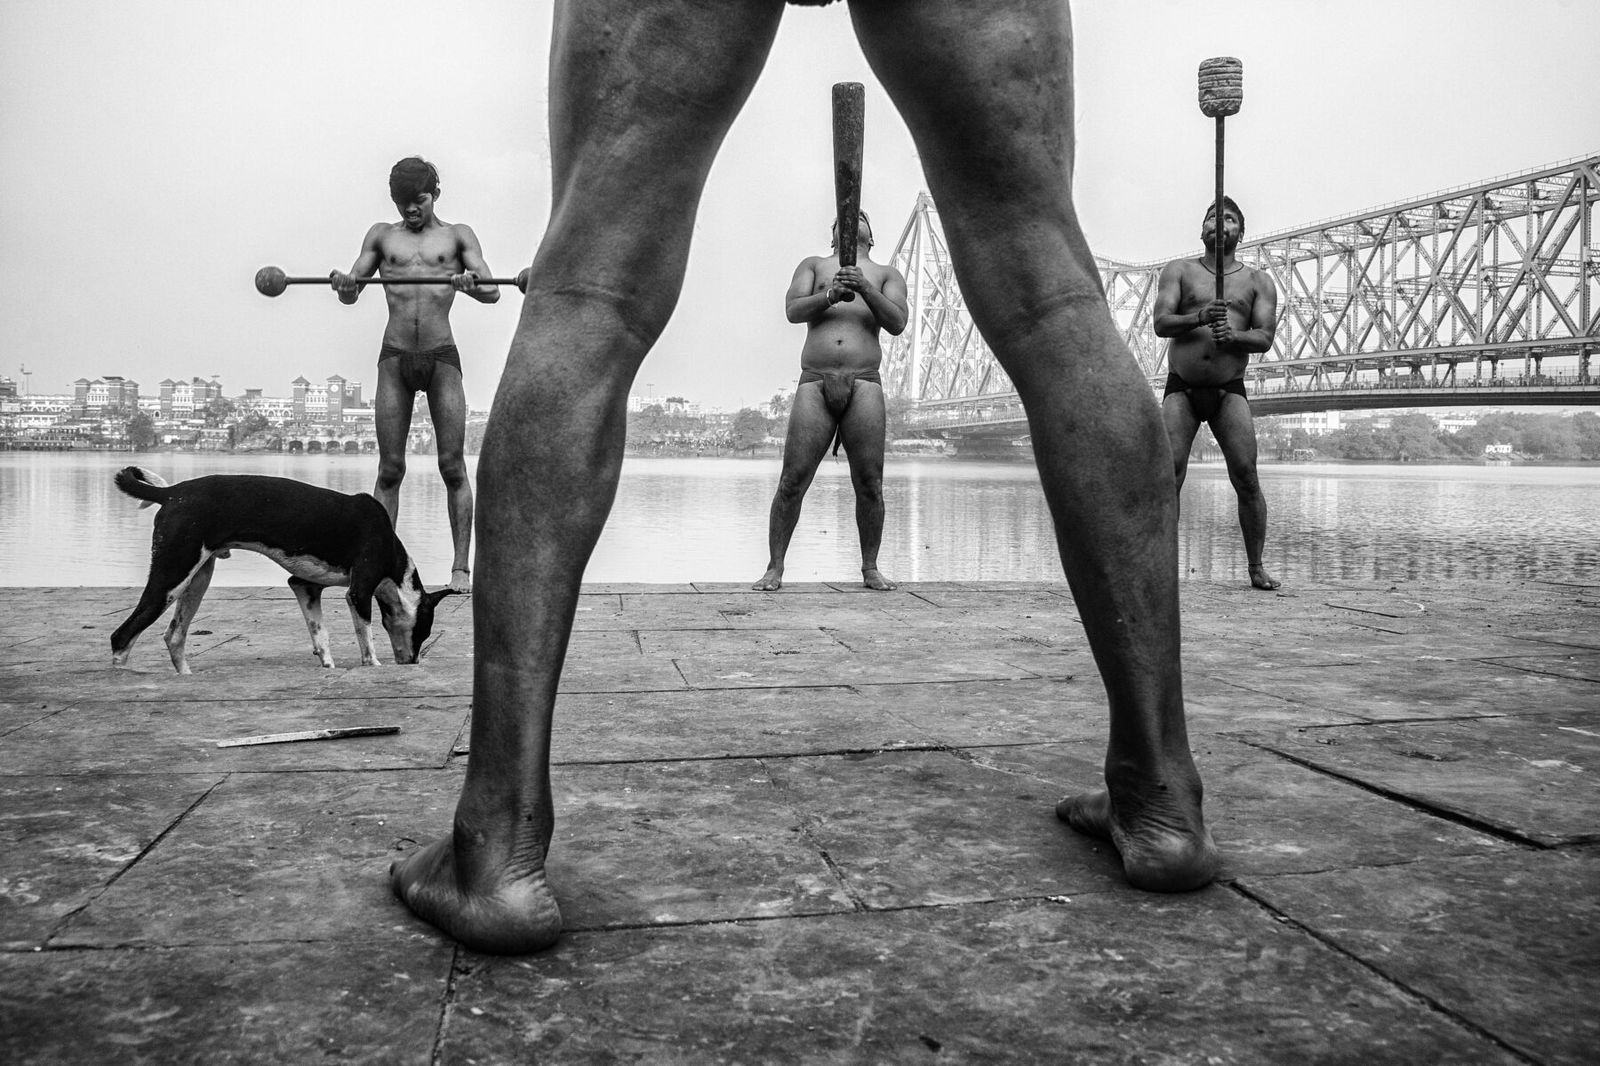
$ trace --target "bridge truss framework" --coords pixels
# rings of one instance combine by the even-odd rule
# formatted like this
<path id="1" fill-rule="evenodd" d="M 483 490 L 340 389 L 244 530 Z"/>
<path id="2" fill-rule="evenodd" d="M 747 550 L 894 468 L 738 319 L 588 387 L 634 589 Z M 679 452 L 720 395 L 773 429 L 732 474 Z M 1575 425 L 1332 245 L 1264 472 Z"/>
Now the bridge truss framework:
<path id="1" fill-rule="evenodd" d="M 1592 357 L 1600 341 L 1600 238 L 1594 226 L 1594 205 L 1600 198 L 1600 158 L 1597 154 L 1251 239 L 1238 247 L 1237 258 L 1270 274 L 1279 291 L 1279 319 L 1274 348 L 1250 365 L 1252 403 L 1294 409 L 1404 406 L 1410 389 L 1417 403 L 1600 403 Z M 940 409 L 984 399 L 1015 404 L 1015 392 L 967 313 L 932 199 L 924 192 L 915 204 L 890 260 L 907 278 L 911 323 L 885 350 L 884 380 L 889 394 L 912 399 L 936 421 Z M 1166 376 L 1166 344 L 1155 336 L 1151 320 L 1162 262 L 1132 264 L 1100 258 L 1101 278 L 1117 328 L 1154 385 Z M 1525 388 L 1527 399 L 1503 398 Z"/>

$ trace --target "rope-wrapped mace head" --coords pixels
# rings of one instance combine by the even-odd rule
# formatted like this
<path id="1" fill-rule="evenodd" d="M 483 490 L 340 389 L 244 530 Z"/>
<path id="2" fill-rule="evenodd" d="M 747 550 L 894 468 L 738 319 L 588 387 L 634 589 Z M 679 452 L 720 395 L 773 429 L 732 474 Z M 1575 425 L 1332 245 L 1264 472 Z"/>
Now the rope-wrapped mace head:
<path id="1" fill-rule="evenodd" d="M 1214 57 L 1200 62 L 1198 76 L 1198 97 L 1200 109 L 1205 116 L 1213 118 L 1224 117 L 1238 113 L 1242 105 L 1243 91 L 1242 61 L 1233 57 Z"/>

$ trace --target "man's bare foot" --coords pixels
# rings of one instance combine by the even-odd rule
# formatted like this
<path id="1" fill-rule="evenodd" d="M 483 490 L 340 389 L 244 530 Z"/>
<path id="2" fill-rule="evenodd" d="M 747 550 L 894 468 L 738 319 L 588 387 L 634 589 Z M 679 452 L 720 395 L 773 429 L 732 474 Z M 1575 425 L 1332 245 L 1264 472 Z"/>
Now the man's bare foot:
<path id="1" fill-rule="evenodd" d="M 481 854 L 484 846 L 462 844 L 467 835 L 459 830 L 454 838 L 441 839 L 390 864 L 392 890 L 415 914 L 473 950 L 496 954 L 520 954 L 542 950 L 557 942 L 562 926 L 559 907 L 547 883 L 543 867 L 514 876 L 504 869 L 490 871 Z M 457 844 L 465 852 L 480 851 L 479 861 L 457 861 Z"/>
<path id="2" fill-rule="evenodd" d="M 756 591 L 776 591 L 781 589 L 783 569 L 779 567 L 769 567 L 760 580 L 751 587 Z"/>
<path id="3" fill-rule="evenodd" d="M 1104 789 L 1062 799 L 1056 806 L 1056 816 L 1080 832 L 1110 841 L 1120 854 L 1128 881 L 1135 887 L 1149 891 L 1180 892 L 1202 888 L 1214 879 L 1220 860 L 1214 841 L 1204 824 L 1197 806 L 1191 814 L 1169 792 L 1156 797 L 1130 818 L 1114 810 L 1109 792 Z"/>
<path id="4" fill-rule="evenodd" d="M 471 588 L 470 569 L 459 567 L 452 570 L 449 588 L 454 592 L 462 594 L 470 594 Z"/>
<path id="5" fill-rule="evenodd" d="M 878 591 L 892 591 L 898 588 L 895 584 L 883 576 L 877 568 L 862 568 L 863 586 Z"/>
<path id="6" fill-rule="evenodd" d="M 1249 574 L 1252 586 L 1257 589 L 1264 590 L 1274 590 L 1280 587 L 1281 583 L 1269 575 L 1262 564 L 1249 564 Z"/>

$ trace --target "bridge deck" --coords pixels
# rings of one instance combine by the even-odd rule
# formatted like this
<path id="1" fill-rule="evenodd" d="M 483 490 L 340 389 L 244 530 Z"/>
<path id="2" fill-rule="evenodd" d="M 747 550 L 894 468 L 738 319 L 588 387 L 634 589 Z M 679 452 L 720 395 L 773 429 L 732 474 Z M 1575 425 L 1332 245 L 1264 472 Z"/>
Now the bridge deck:
<path id="1" fill-rule="evenodd" d="M 130 589 L 6 589 L 1 631 L 0 777 L 1 1059 L 10 1063 L 399 1061 L 924 1062 L 943 1051 L 962 1061 L 1581 1062 L 1600 1044 L 1600 849 L 1600 630 L 1600 587 L 1379 582 L 1301 586 L 1274 595 L 1194 582 L 1184 587 L 1191 732 L 1225 866 L 1222 882 L 1197 894 L 1157 898 L 1126 887 L 1110 849 L 1057 823 L 1053 800 L 1097 781 L 1103 748 L 1103 694 L 1064 586 L 924 584 L 881 595 L 816 585 L 762 595 L 734 586 L 589 587 L 582 600 L 554 738 L 558 818 L 550 872 L 570 929 L 558 948 L 534 958 L 494 959 L 464 953 L 404 912 L 385 888 L 389 858 L 447 830 L 466 755 L 472 612 L 462 599 L 446 601 L 439 640 L 421 667 L 352 668 L 346 627 L 332 619 L 338 669 L 315 668 L 286 589 L 214 589 L 195 626 L 192 678 L 172 675 L 153 629 L 125 672 L 108 668 L 107 636 L 136 599 Z M 397 736 L 218 749 L 219 738 L 350 724 L 399 724 Z"/>

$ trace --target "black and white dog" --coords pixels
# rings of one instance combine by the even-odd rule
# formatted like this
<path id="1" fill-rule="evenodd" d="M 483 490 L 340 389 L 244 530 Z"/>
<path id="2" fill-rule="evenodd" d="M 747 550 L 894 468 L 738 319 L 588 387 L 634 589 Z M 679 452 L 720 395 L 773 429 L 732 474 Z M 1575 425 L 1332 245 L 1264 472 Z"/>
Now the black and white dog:
<path id="1" fill-rule="evenodd" d="M 143 468 L 129 466 L 114 475 L 120 491 L 162 509 L 155 519 L 148 581 L 137 607 L 111 636 L 113 666 L 125 666 L 136 638 L 177 602 L 164 639 L 177 672 L 190 674 L 185 653 L 186 634 L 211 581 L 215 560 L 239 548 L 264 554 L 293 575 L 287 581 L 300 605 L 311 637 L 313 653 L 325 668 L 334 666 L 322 620 L 321 593 L 327 586 L 345 586 L 363 665 L 378 665 L 370 634 L 372 600 L 376 597 L 397 664 L 416 663 L 432 627 L 436 604 L 452 590 L 426 591 L 383 506 L 369 494 L 347 494 L 285 478 L 253 475 L 211 475 L 171 485 Z"/>

